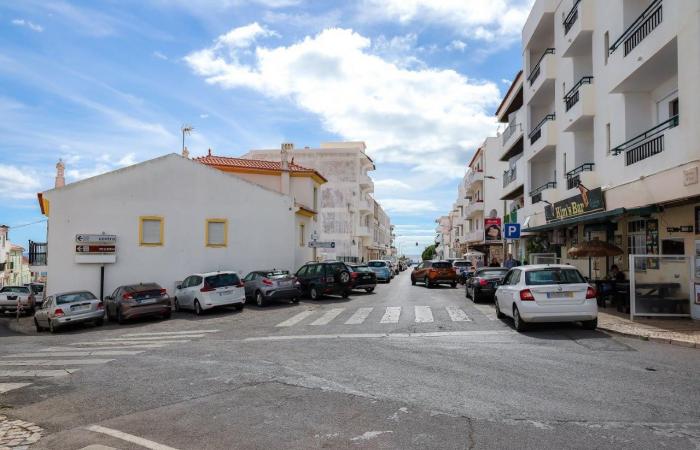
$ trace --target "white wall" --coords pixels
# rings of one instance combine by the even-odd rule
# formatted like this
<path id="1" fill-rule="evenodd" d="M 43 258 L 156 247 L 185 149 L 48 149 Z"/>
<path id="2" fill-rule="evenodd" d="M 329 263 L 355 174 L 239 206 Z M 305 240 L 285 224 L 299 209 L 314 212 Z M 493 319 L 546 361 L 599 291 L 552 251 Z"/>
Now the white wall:
<path id="1" fill-rule="evenodd" d="M 75 235 L 81 233 L 117 234 L 117 263 L 105 265 L 105 296 L 121 284 L 155 281 L 172 293 L 175 283 L 191 273 L 221 270 L 236 270 L 243 274 L 255 269 L 276 268 L 295 270 L 294 213 L 290 198 L 202 164 L 172 154 L 43 193 L 50 203 L 48 242 L 49 262 L 47 292 L 51 294 L 68 290 L 85 289 L 99 295 L 99 265 L 74 263 Z M 164 220 L 164 245 L 157 247 L 139 246 L 139 216 L 162 216 Z M 228 246 L 224 248 L 205 247 L 205 218 L 228 218 Z"/>

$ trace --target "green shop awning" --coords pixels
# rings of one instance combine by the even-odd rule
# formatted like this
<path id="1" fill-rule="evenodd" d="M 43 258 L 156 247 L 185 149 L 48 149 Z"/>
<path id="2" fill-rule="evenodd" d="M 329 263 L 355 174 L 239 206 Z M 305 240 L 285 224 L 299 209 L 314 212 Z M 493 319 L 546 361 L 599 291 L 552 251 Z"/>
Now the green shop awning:
<path id="1" fill-rule="evenodd" d="M 647 206 L 638 208 L 619 208 L 612 210 L 593 213 L 548 223 L 540 226 L 533 227 L 522 230 L 524 232 L 538 232 L 551 230 L 578 224 L 593 223 L 604 223 L 615 217 L 620 216 L 624 214 L 645 216 L 657 212 L 661 211 L 661 207 L 655 206 Z"/>

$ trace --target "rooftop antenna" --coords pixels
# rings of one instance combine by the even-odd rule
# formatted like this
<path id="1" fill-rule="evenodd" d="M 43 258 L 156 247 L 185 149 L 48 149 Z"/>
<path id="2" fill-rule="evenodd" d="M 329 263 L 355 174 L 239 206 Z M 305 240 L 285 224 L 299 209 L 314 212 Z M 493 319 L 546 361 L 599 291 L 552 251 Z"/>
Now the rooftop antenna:
<path id="1" fill-rule="evenodd" d="M 194 131 L 194 127 L 191 125 L 187 124 L 183 124 L 181 127 L 182 139 L 182 149 L 184 153 L 185 147 L 185 136 L 187 135 L 191 135 L 192 131 Z"/>

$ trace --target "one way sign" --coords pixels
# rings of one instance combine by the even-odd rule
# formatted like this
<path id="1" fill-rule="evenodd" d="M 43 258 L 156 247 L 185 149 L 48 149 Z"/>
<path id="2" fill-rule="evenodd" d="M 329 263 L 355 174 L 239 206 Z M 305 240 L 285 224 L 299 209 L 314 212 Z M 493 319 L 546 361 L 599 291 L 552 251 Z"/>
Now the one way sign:
<path id="1" fill-rule="evenodd" d="M 519 239 L 521 234 L 520 223 L 508 223 L 504 225 L 504 235 L 506 239 Z"/>

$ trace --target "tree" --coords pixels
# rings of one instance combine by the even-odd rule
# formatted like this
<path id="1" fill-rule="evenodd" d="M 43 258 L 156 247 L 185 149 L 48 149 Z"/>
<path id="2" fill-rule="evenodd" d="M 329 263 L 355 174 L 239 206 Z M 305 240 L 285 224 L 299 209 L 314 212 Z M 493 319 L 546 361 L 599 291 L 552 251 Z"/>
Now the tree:
<path id="1" fill-rule="evenodd" d="M 434 244 L 427 246 L 422 253 L 422 259 L 425 260 L 429 260 L 433 259 L 436 253 L 435 248 L 435 244 Z"/>

